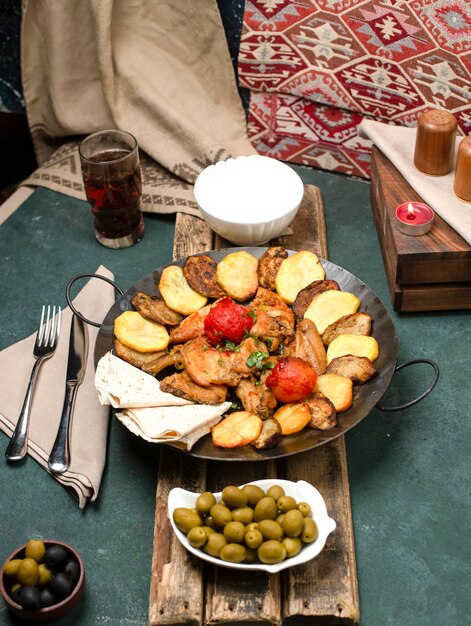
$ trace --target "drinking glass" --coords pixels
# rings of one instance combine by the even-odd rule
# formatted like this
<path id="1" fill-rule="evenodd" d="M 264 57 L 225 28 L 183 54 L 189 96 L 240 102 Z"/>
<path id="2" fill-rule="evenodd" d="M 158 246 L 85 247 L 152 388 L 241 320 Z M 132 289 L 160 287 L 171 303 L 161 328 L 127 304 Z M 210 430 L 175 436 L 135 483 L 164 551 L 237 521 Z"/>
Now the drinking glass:
<path id="1" fill-rule="evenodd" d="M 113 129 L 100 131 L 90 135 L 81 142 L 79 148 L 83 180 L 87 199 L 91 206 L 94 222 L 95 238 L 103 245 L 110 248 L 126 248 L 140 241 L 144 234 L 144 222 L 141 210 L 141 196 L 142 190 L 138 146 L 135 137 L 127 132 Z"/>

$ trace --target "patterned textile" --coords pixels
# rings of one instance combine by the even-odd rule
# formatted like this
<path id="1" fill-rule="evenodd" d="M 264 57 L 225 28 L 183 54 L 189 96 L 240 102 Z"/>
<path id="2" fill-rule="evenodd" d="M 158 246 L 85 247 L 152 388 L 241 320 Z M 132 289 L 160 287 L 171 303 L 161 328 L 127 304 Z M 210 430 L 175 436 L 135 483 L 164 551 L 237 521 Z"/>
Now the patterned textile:
<path id="1" fill-rule="evenodd" d="M 464 0 L 246 0 L 238 67 L 240 84 L 250 89 L 249 136 L 257 152 L 283 160 L 364 177 L 370 177 L 370 141 L 357 137 L 357 128 L 363 117 L 405 126 L 414 126 L 423 111 L 433 107 L 445 109 L 455 114 L 460 134 L 471 134 L 471 2 Z"/>

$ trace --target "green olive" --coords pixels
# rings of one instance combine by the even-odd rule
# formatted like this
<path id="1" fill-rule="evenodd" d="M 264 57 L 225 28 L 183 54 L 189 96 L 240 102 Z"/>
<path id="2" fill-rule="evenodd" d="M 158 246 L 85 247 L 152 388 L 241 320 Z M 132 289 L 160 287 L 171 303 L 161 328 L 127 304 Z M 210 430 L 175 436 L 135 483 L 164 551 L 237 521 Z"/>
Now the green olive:
<path id="1" fill-rule="evenodd" d="M 277 500 L 277 505 L 279 509 L 282 513 L 285 513 L 290 510 L 295 509 L 297 508 L 297 504 L 295 499 L 293 497 L 284 495 Z"/>
<path id="2" fill-rule="evenodd" d="M 256 522 L 252 522 L 246 525 L 246 532 L 248 532 L 250 530 L 257 530 L 258 528 L 258 523 Z"/>
<path id="3" fill-rule="evenodd" d="M 226 539 L 230 543 L 242 543 L 244 540 L 245 530 L 245 526 L 241 522 L 235 521 L 231 521 L 224 526 L 223 533 Z"/>
<path id="4" fill-rule="evenodd" d="M 276 521 L 280 524 L 282 524 L 284 517 L 284 513 L 282 513 L 277 516 L 275 521 Z"/>
<path id="5" fill-rule="evenodd" d="M 204 523 L 200 515 L 191 509 L 182 507 L 174 509 L 173 515 L 173 519 L 176 525 L 180 530 L 186 534 L 190 531 L 190 529 L 196 526 L 200 526 Z"/>
<path id="6" fill-rule="evenodd" d="M 3 572 L 6 576 L 11 577 L 16 577 L 17 575 L 19 566 L 22 560 L 23 559 L 11 559 L 11 560 L 7 562 L 3 568 Z"/>
<path id="7" fill-rule="evenodd" d="M 307 517 L 303 518 L 304 522 L 304 527 L 300 537 L 303 543 L 311 543 L 317 538 L 318 534 L 318 530 L 316 522 L 311 518 Z"/>
<path id="8" fill-rule="evenodd" d="M 302 547 L 302 543 L 299 537 L 285 537 L 282 542 L 286 552 L 287 557 L 292 557 L 297 555 L 301 551 Z"/>
<path id="9" fill-rule="evenodd" d="M 191 546 L 197 548 L 203 547 L 207 543 L 208 535 L 203 527 L 199 526 L 191 528 L 187 536 L 187 538 Z"/>
<path id="10" fill-rule="evenodd" d="M 216 503 L 216 499 L 213 493 L 207 491 L 202 493 L 198 497 L 196 501 L 196 508 L 199 513 L 204 516 L 208 514 L 212 506 Z"/>
<path id="11" fill-rule="evenodd" d="M 204 525 L 210 527 L 214 529 L 216 529 L 218 528 L 214 521 L 214 520 L 211 515 L 207 515 L 204 519 Z"/>
<path id="12" fill-rule="evenodd" d="M 248 496 L 243 490 L 238 487 L 234 486 L 226 486 L 222 492 L 222 497 L 228 507 L 235 508 L 242 507 L 246 505 L 248 501 Z"/>
<path id="13" fill-rule="evenodd" d="M 41 563 L 38 567 L 39 578 L 38 579 L 37 586 L 41 588 L 46 587 L 52 580 L 54 575 L 52 570 L 45 564 Z"/>
<path id="14" fill-rule="evenodd" d="M 34 539 L 27 542 L 25 549 L 25 557 L 34 559 L 37 563 L 41 563 L 44 557 L 46 550 L 45 543 L 41 540 L 34 540 Z"/>
<path id="15" fill-rule="evenodd" d="M 276 501 L 281 497 L 285 495 L 285 491 L 284 490 L 280 485 L 273 485 L 267 490 L 266 495 L 271 497 Z"/>
<path id="16" fill-rule="evenodd" d="M 301 512 L 297 509 L 292 509 L 285 513 L 283 521 L 281 525 L 286 536 L 291 537 L 297 537 L 303 532 L 305 519 L 309 519 L 303 517 Z"/>
<path id="17" fill-rule="evenodd" d="M 221 549 L 219 557 L 223 560 L 230 562 L 239 563 L 245 560 L 246 556 L 246 547 L 238 543 L 228 543 Z"/>
<path id="18" fill-rule="evenodd" d="M 310 505 L 306 502 L 299 502 L 297 506 L 298 510 L 302 513 L 303 517 L 307 517 L 311 515 L 312 510 Z"/>
<path id="19" fill-rule="evenodd" d="M 258 485 L 248 484 L 241 488 L 246 494 L 248 498 L 248 503 L 250 507 L 255 507 L 259 500 L 260 500 L 265 496 L 265 492 Z"/>
<path id="20" fill-rule="evenodd" d="M 274 540 L 269 540 L 261 544 L 257 551 L 257 555 L 260 561 L 266 564 L 272 564 L 280 562 L 286 558 L 286 550 L 282 543 L 278 541 Z"/>
<path id="21" fill-rule="evenodd" d="M 248 547 L 246 547 L 246 557 L 244 562 L 249 563 L 254 563 L 257 559 L 257 553 L 256 549 Z"/>
<path id="22" fill-rule="evenodd" d="M 214 528 L 207 525 L 203 525 L 202 527 L 205 531 L 208 536 L 213 533 L 216 532 Z"/>
<path id="23" fill-rule="evenodd" d="M 244 540 L 247 547 L 254 549 L 258 548 L 263 542 L 263 535 L 259 530 L 255 529 L 253 530 L 247 530 L 244 537 Z"/>
<path id="24" fill-rule="evenodd" d="M 283 528 L 280 524 L 273 520 L 266 519 L 259 522 L 258 530 L 262 535 L 265 540 L 274 540 L 281 541 L 284 536 Z"/>
<path id="25" fill-rule="evenodd" d="M 37 562 L 31 558 L 24 558 L 21 562 L 18 567 L 17 576 L 17 581 L 23 586 L 36 585 L 39 578 L 39 571 Z"/>
<path id="26" fill-rule="evenodd" d="M 212 506 L 210 510 L 210 514 L 214 522 L 217 527 L 223 527 L 232 520 L 232 515 L 230 509 L 227 507 L 219 503 Z"/>
<path id="27" fill-rule="evenodd" d="M 233 521 L 238 521 L 245 525 L 250 524 L 253 520 L 254 514 L 254 510 L 248 506 L 244 506 L 242 507 L 236 508 L 232 510 L 232 517 Z"/>
<path id="28" fill-rule="evenodd" d="M 254 520 L 257 522 L 267 519 L 275 520 L 278 513 L 277 505 L 275 501 L 272 497 L 264 496 L 256 505 L 254 511 Z"/>
<path id="29" fill-rule="evenodd" d="M 227 542 L 223 534 L 215 532 L 209 535 L 206 543 L 203 549 L 207 553 L 211 556 L 218 558 L 220 553 L 222 549 L 227 543 Z"/>

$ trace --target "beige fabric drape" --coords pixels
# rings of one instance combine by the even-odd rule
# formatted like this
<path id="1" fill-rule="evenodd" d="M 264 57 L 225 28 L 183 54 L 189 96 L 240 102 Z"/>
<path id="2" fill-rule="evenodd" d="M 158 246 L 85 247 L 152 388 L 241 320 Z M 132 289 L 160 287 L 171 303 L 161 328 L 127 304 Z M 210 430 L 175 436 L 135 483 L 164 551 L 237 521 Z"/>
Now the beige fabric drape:
<path id="1" fill-rule="evenodd" d="M 215 0 L 81 0 L 77 2 L 58 0 L 23 0 L 22 55 L 22 79 L 28 118 L 40 169 L 24 182 L 28 184 L 40 184 L 80 198 L 84 198 L 77 149 L 79 137 L 101 129 L 114 127 L 129 131 L 136 136 L 143 156 L 144 195 L 148 197 L 147 210 L 196 210 L 191 185 L 200 171 L 207 165 L 226 158 L 255 152 L 247 138 L 245 118 L 237 87 L 223 27 Z"/>

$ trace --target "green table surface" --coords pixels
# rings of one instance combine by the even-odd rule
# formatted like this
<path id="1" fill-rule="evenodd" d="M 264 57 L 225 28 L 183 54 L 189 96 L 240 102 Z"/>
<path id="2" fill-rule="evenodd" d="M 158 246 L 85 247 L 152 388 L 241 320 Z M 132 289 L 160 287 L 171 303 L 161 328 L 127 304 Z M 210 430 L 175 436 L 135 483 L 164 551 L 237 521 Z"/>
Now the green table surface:
<path id="1" fill-rule="evenodd" d="M 469 389 L 471 320 L 468 311 L 398 314 L 392 310 L 382 258 L 370 207 L 368 182 L 295 166 L 305 182 L 319 186 L 324 199 L 330 259 L 362 279 L 383 301 L 395 324 L 399 341 L 399 363 L 418 358 L 434 359 L 440 367 L 440 379 L 432 394 L 408 410 L 389 414 L 375 408 L 346 438 L 357 561 L 362 626 L 454 626 L 469 623 L 470 607 L 470 395 Z M 88 580 L 83 600 L 70 614 L 55 623 L 59 626 L 139 626 L 147 624 L 157 469 L 159 449 L 127 432 L 117 421 L 112 419 L 106 467 L 98 499 L 81 512 L 74 498 L 30 457 L 20 467 L 0 461 L 0 560 L 30 538 L 57 538 L 72 544 L 83 555 Z M 174 225 L 174 216 L 145 216 L 146 233 L 140 244 L 125 250 L 108 250 L 94 240 L 88 204 L 45 189 L 37 189 L 0 228 L 0 350 L 34 332 L 41 304 L 53 301 L 65 306 L 65 285 L 74 274 L 94 272 L 100 263 L 114 272 L 117 283 L 125 289 L 154 269 L 171 261 Z M 396 405 L 412 399 L 428 386 L 434 373 L 428 365 L 407 367 L 395 376 L 382 402 Z M 0 603 L 0 623 L 8 625 L 21 623 Z M 6 448 L 8 438 L 1 432 L 0 445 Z"/>

